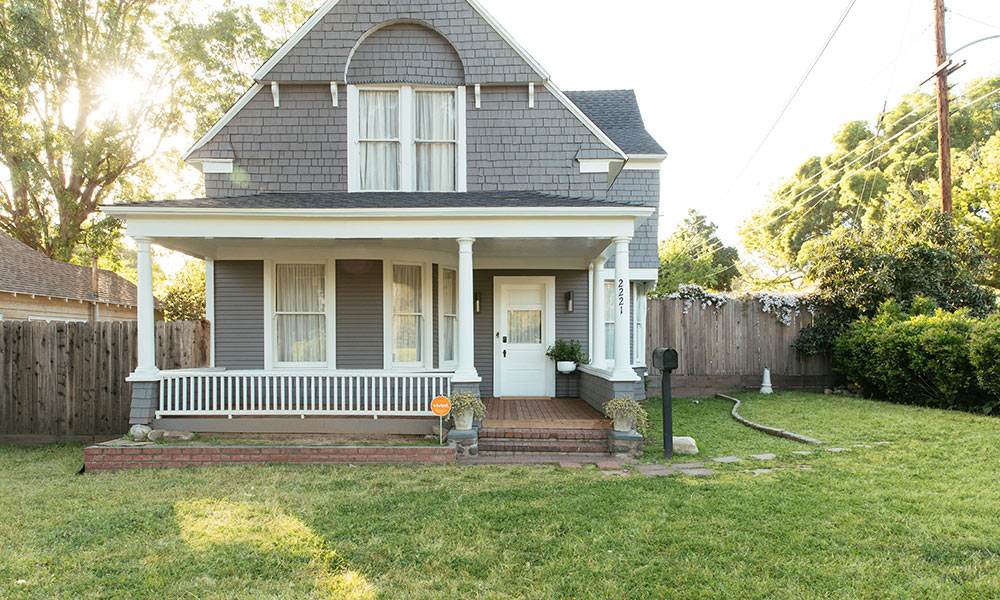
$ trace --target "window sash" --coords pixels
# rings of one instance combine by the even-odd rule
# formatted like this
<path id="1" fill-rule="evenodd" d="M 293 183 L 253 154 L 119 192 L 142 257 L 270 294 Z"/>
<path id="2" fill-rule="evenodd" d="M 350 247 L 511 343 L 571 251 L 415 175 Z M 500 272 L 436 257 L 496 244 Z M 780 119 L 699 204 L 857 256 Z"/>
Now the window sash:
<path id="1" fill-rule="evenodd" d="M 454 363 L 457 359 L 457 340 L 458 336 L 457 321 L 457 270 L 442 267 L 439 291 L 439 308 L 441 312 L 440 331 L 440 360 L 441 364 Z"/>
<path id="2" fill-rule="evenodd" d="M 422 364 L 424 357 L 424 336 L 423 265 L 393 264 L 391 277 L 392 287 L 391 354 L 393 364 L 411 365 Z"/>
<path id="3" fill-rule="evenodd" d="M 605 313 L 604 317 L 605 327 L 605 358 L 609 361 L 614 360 L 614 351 L 615 345 L 614 341 L 615 335 L 615 316 L 614 312 L 617 305 L 616 287 L 614 281 L 605 281 Z"/>
<path id="4" fill-rule="evenodd" d="M 453 90 L 446 91 L 417 91 L 414 96 L 414 154 L 417 191 L 452 191 L 456 190 L 457 136 L 456 94 Z"/>
<path id="5" fill-rule="evenodd" d="M 312 364 L 325 363 L 327 359 L 326 271 L 324 264 L 276 264 L 275 269 L 275 283 L 274 332 L 276 361 L 280 364 Z"/>
<path id="6" fill-rule="evenodd" d="M 358 98 L 358 146 L 357 151 L 360 188 L 364 191 L 397 191 L 401 189 L 401 119 L 400 92 L 396 90 L 360 90 Z"/>

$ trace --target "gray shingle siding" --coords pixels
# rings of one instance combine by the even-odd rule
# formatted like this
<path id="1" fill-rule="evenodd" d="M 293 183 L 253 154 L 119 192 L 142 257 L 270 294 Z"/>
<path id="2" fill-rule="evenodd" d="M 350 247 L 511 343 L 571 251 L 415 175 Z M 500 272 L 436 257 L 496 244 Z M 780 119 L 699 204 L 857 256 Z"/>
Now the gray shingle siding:
<path id="1" fill-rule="evenodd" d="M 241 261 L 217 260 L 214 265 L 216 366 L 231 369 L 264 369 L 264 308 L 263 261 Z"/>
<path id="2" fill-rule="evenodd" d="M 658 208 L 660 196 L 660 171 L 632 170 L 623 170 L 608 193 L 608 198 L 613 200 L 634 202 L 655 208 L 655 212 L 636 230 L 630 246 L 630 266 L 634 268 L 658 268 L 657 246 L 658 242 Z M 614 267 L 614 258 L 607 262 L 608 269 Z"/>
<path id="3" fill-rule="evenodd" d="M 294 82 L 317 81 L 343 81 L 347 61 L 351 50 L 363 34 L 383 22 L 394 20 L 416 21 L 430 26 L 445 36 L 455 48 L 464 63 L 466 83 L 513 83 L 538 81 L 542 79 L 520 55 L 464 0 L 342 0 L 265 76 L 268 81 Z"/>
<path id="4" fill-rule="evenodd" d="M 498 276 L 555 276 L 556 339 L 576 339 L 580 341 L 585 353 L 589 353 L 588 338 L 588 272 L 564 270 L 474 270 L 474 288 L 480 295 L 480 312 L 474 315 L 474 364 L 482 380 L 481 393 L 485 396 L 492 396 L 494 391 L 493 353 L 494 349 L 494 292 L 493 277 Z M 577 396 L 576 376 L 556 376 L 556 391 L 558 396 Z M 573 289 L 575 296 L 575 309 L 573 313 L 566 312 L 565 292 Z"/>
<path id="5" fill-rule="evenodd" d="M 413 23 L 400 23 L 380 29 L 364 40 L 351 58 L 347 74 L 347 82 L 353 84 L 376 83 L 409 83 L 443 85 L 463 85 L 465 80 L 464 68 L 461 59 L 452 45 L 442 36 L 429 28 Z"/>
<path id="6" fill-rule="evenodd" d="M 336 260 L 336 341 L 337 355 L 336 360 L 338 369 L 382 369 L 384 361 L 383 346 L 383 276 L 382 260 Z"/>

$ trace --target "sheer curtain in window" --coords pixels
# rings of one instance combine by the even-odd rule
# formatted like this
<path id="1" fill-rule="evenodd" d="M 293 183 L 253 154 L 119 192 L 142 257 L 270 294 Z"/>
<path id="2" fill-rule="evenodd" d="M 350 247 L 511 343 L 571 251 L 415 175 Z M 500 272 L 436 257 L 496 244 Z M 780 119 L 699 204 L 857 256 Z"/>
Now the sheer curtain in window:
<path id="1" fill-rule="evenodd" d="M 615 312 L 617 308 L 616 287 L 612 281 L 605 281 L 605 288 L 605 356 L 608 361 L 614 360 L 614 356 Z"/>
<path id="2" fill-rule="evenodd" d="M 384 91 L 364 90 L 359 93 L 359 157 L 361 190 L 399 191 L 399 93 L 395 91 Z"/>
<path id="3" fill-rule="evenodd" d="M 322 362 L 326 360 L 326 333 L 324 264 L 276 265 L 276 320 L 277 362 Z"/>
<path id="4" fill-rule="evenodd" d="M 451 362 L 456 360 L 457 328 L 457 272 L 450 269 L 442 269 L 442 275 L 440 301 L 440 308 L 442 315 L 442 337 L 441 362 Z"/>
<path id="5" fill-rule="evenodd" d="M 417 191 L 454 191 L 456 168 L 455 160 L 456 144 L 456 127 L 455 94 L 450 92 L 415 92 L 416 150 Z"/>
<path id="6" fill-rule="evenodd" d="M 419 363 L 422 359 L 422 320 L 423 316 L 422 297 L 422 270 L 421 266 L 401 265 L 393 265 L 393 363 Z"/>

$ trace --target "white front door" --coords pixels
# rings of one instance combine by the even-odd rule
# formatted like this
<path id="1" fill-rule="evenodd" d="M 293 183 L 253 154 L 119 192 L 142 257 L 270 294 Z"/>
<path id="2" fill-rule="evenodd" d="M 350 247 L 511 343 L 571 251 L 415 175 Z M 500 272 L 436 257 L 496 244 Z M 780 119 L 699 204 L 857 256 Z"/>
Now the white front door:
<path id="1" fill-rule="evenodd" d="M 495 395 L 499 397 L 554 396 L 554 365 L 544 353 L 554 341 L 554 277 L 496 277 L 494 281 L 495 287 L 495 366 Z"/>

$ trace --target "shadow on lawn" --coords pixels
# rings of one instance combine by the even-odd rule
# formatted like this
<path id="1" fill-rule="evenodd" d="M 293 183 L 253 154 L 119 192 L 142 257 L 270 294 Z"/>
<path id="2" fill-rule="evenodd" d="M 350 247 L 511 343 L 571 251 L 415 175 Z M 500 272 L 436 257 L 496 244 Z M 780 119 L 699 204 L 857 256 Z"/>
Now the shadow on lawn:
<path id="1" fill-rule="evenodd" d="M 312 597 L 344 599 L 369 599 L 375 596 L 374 586 L 362 574 L 346 568 L 344 560 L 326 546 L 322 539 L 300 520 L 283 512 L 276 504 L 265 502 L 236 502 L 218 499 L 181 500 L 173 506 L 181 537 L 195 553 L 198 560 L 213 577 L 251 579 L 288 579 L 301 582 L 312 582 Z"/>

